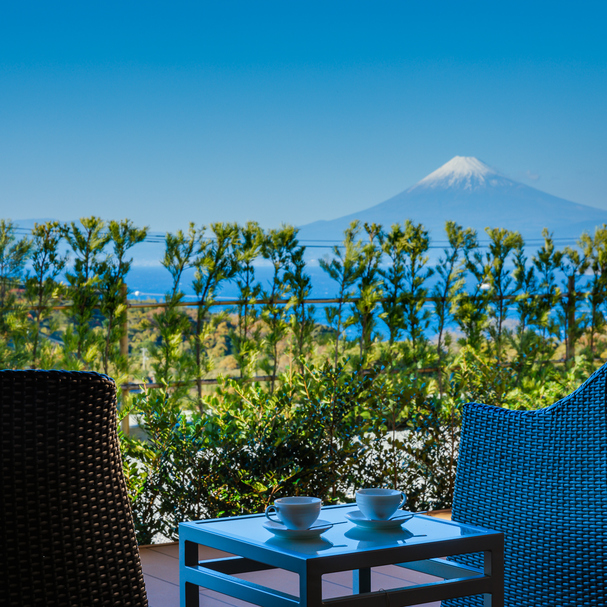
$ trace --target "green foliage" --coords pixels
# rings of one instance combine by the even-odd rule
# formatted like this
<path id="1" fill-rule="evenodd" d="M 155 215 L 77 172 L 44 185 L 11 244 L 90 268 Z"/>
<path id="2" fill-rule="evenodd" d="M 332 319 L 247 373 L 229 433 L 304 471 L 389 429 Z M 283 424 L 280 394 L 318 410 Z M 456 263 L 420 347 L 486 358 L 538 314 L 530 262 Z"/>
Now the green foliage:
<path id="1" fill-rule="evenodd" d="M 404 331 L 405 274 L 407 261 L 407 236 L 399 224 L 393 224 L 389 233 L 381 235 L 381 244 L 382 252 L 389 261 L 387 267 L 380 267 L 379 272 L 383 279 L 384 287 L 384 295 L 381 305 L 383 310 L 381 317 L 388 328 L 389 337 L 387 341 L 391 352 Z"/>
<path id="2" fill-rule="evenodd" d="M 105 319 L 103 323 L 105 332 L 102 358 L 103 364 L 103 372 L 107 375 L 110 371 L 110 361 L 114 362 L 116 371 L 125 373 L 128 369 L 128 356 L 124 356 L 118 347 L 118 343 L 125 334 L 125 327 L 127 320 L 127 287 L 126 280 L 133 259 L 126 259 L 127 252 L 134 246 L 144 240 L 147 234 L 148 228 L 141 229 L 134 227 L 131 221 L 124 220 L 120 222 L 112 220 L 109 224 L 109 240 L 112 246 L 112 251 L 101 264 L 99 270 L 99 291 L 100 295 L 99 310 Z"/>
<path id="3" fill-rule="evenodd" d="M 351 473 L 361 451 L 360 437 L 364 434 L 367 425 L 361 414 L 377 396 L 382 383 L 374 384 L 376 372 L 363 372 L 361 367 L 351 372 L 347 371 L 343 361 L 334 367 L 328 360 L 320 367 L 309 366 L 300 374 L 294 374 L 290 380 L 294 389 L 293 396 L 297 405 L 298 423 L 298 444 L 305 448 L 310 462 L 307 466 L 302 466 L 308 475 L 314 469 L 314 478 L 308 478 L 306 484 L 318 494 L 324 496 L 325 501 L 335 502 L 344 500 L 355 480 Z"/>
<path id="4" fill-rule="evenodd" d="M 446 327 L 458 299 L 465 285 L 465 259 L 471 250 L 477 246 L 476 233 L 471 229 L 464 229 L 454 222 L 447 221 L 445 229 L 449 244 L 449 248 L 444 250 L 435 269 L 437 275 L 437 279 L 431 293 L 434 305 L 437 338 L 436 351 L 437 349 L 438 368 L 437 377 L 439 394 L 443 394 L 443 359 L 446 353 L 444 348 L 447 344 Z"/>
<path id="5" fill-rule="evenodd" d="M 32 234 L 32 243 L 31 270 L 27 276 L 25 284 L 25 299 L 31 310 L 28 326 L 28 340 L 31 346 L 30 364 L 32 368 L 40 367 L 45 368 L 54 366 L 51 361 L 55 358 L 50 336 L 57 328 L 59 324 L 53 319 L 52 312 L 53 303 L 59 300 L 65 289 L 64 285 L 57 280 L 67 261 L 67 255 L 62 255 L 59 250 L 62 234 L 60 223 L 53 221 L 49 221 L 43 224 L 35 224 Z M 46 334 L 42 333 L 43 325 L 46 325 Z"/>
<path id="6" fill-rule="evenodd" d="M 291 353 L 295 363 L 299 365 L 299 369 L 303 371 L 304 361 L 310 357 L 313 349 L 313 337 L 317 325 L 315 319 L 315 307 L 305 301 L 309 298 L 312 288 L 311 277 L 305 272 L 304 247 L 298 247 L 292 254 L 290 267 L 285 273 L 286 288 L 290 298 L 287 308 L 291 313 L 289 323 L 292 337 L 291 344 Z"/>
<path id="7" fill-rule="evenodd" d="M 502 362 L 505 343 L 504 335 L 505 331 L 504 325 L 509 309 L 514 302 L 513 298 L 521 283 L 512 276 L 508 270 L 506 264 L 513 256 L 522 252 L 524 243 L 519 233 L 500 228 L 487 228 L 486 231 L 490 238 L 489 249 L 486 255 L 485 268 L 485 274 L 489 288 L 488 293 L 490 300 L 488 307 L 491 322 L 488 327 L 488 332 L 491 339 L 488 340 L 494 353 L 498 364 Z M 519 268 L 522 260 L 519 255 Z"/>
<path id="8" fill-rule="evenodd" d="M 454 376 L 458 386 L 458 391 L 467 401 L 480 402 L 497 406 L 503 406 L 508 392 L 515 387 L 515 375 L 510 367 L 502 364 L 491 355 L 484 355 L 470 346 L 465 346 L 460 352 L 454 363 Z"/>
<path id="9" fill-rule="evenodd" d="M 123 436 L 121 442 L 139 541 L 148 544 L 157 536 L 176 538 L 179 520 L 260 512 L 276 498 L 287 495 L 318 495 L 328 504 L 351 499 L 356 489 L 368 482 L 393 485 L 408 492 L 410 508 L 417 509 L 446 504 L 452 491 L 453 461 L 439 447 L 444 437 L 445 406 L 429 397 L 424 385 L 412 377 L 403 382 L 375 371 L 347 370 L 345 361 L 334 367 L 328 360 L 320 366 L 306 365 L 302 372 L 291 372 L 271 393 L 257 384 L 246 384 L 226 379 L 216 393 L 206 398 L 206 412 L 185 415 L 168 387 L 150 390 L 135 397 L 129 411 L 138 415 L 140 436 Z M 404 427 L 407 438 L 394 438 Z"/>
<path id="10" fill-rule="evenodd" d="M 560 266 L 563 253 L 556 250 L 552 236 L 548 231 L 543 230 L 544 244 L 532 259 L 533 267 L 537 273 L 538 279 L 537 293 L 531 295 L 531 307 L 532 313 L 529 319 L 529 324 L 535 329 L 535 333 L 540 339 L 541 354 L 546 358 L 550 358 L 556 347 L 556 341 L 559 335 L 558 321 L 551 314 L 558 304 L 561 292 L 557 285 L 555 273 Z M 517 268 L 517 272 L 521 273 L 521 268 Z"/>
<path id="11" fill-rule="evenodd" d="M 607 224 L 597 228 L 593 237 L 587 233 L 582 234 L 580 241 L 582 251 L 592 273 L 592 277 L 586 297 L 590 307 L 589 318 L 587 325 L 587 331 L 589 338 L 589 355 L 594 358 L 596 347 L 596 336 L 604 331 L 606 325 L 605 308 L 607 301 Z"/>
<path id="12" fill-rule="evenodd" d="M 430 322 L 431 314 L 429 310 L 424 308 L 425 300 L 428 292 L 424 284 L 433 273 L 433 269 L 427 267 L 428 261 L 427 253 L 430 242 L 427 230 L 420 224 L 414 224 L 408 219 L 405 224 L 405 249 L 407 253 L 408 261 L 405 267 L 405 295 L 403 305 L 405 332 L 408 338 L 410 349 L 409 357 L 413 362 L 413 367 L 418 362 L 423 362 L 427 353 L 427 341 L 425 334 Z"/>
<path id="13" fill-rule="evenodd" d="M 565 276 L 565 280 L 563 284 L 566 297 L 559 300 L 559 308 L 557 315 L 566 349 L 565 360 L 571 360 L 575 355 L 576 344 L 585 329 L 587 317 L 586 313 L 576 314 L 578 306 L 584 297 L 577 290 L 578 279 L 583 276 L 589 265 L 590 261 L 577 249 L 570 247 L 565 247 L 561 258 L 560 269 Z"/>
<path id="14" fill-rule="evenodd" d="M 376 309 L 382 298 L 383 294 L 381 276 L 379 269 L 382 253 L 380 245 L 382 237 L 381 226 L 374 224 L 370 225 L 365 222 L 364 229 L 368 240 L 362 245 L 358 262 L 359 266 L 358 275 L 358 294 L 352 306 L 352 319 L 359 328 L 359 360 L 362 365 L 368 365 L 372 344 L 377 337 L 376 327 L 377 323 Z"/>
<path id="15" fill-rule="evenodd" d="M 452 308 L 452 315 L 463 335 L 459 341 L 460 345 L 469 345 L 478 351 L 484 344 L 483 333 L 487 325 L 489 298 L 489 287 L 487 273 L 488 269 L 484 262 L 481 252 L 477 250 L 476 235 L 474 233 L 470 246 L 465 249 L 465 266 L 468 273 L 473 282 L 472 287 L 459 291 L 453 301 Z"/>
<path id="16" fill-rule="evenodd" d="M 448 507 L 451 502 L 454 484 L 460 421 L 459 401 L 453 401 L 448 394 L 441 398 L 429 392 L 429 385 L 413 373 L 379 378 L 381 389 L 376 388 L 377 396 L 361 414 L 368 420 L 368 427 L 360 439 L 364 446 L 364 453 L 355 461 L 356 486 L 386 486 L 405 491 L 407 497 L 407 507 L 413 511 Z"/>
<path id="17" fill-rule="evenodd" d="M 0 220 L 0 361 L 4 367 L 18 366 L 24 363 L 26 358 L 25 351 L 25 310 L 19 303 L 16 292 L 21 288 L 20 279 L 31 248 L 31 241 L 27 238 L 17 239 L 12 221 Z"/>
<path id="18" fill-rule="evenodd" d="M 16 239 L 14 224 L 10 221 L 0 220 L 0 308 L 3 312 L 9 308 L 16 300 L 13 290 L 19 286 L 19 280 L 31 249 L 31 241 L 27 238 Z M 6 322 L 4 314 L 0 318 L 0 331 L 5 332 L 4 322 Z"/>
<path id="19" fill-rule="evenodd" d="M 122 437 L 124 461 L 140 542 L 176 536 L 179 520 L 262 511 L 276 496 L 314 494 L 328 503 L 352 499 L 357 486 L 382 484 L 406 491 L 410 509 L 449 507 L 452 498 L 463 403 L 473 400 L 523 410 L 547 406 L 573 390 L 601 362 L 595 358 L 605 347 L 607 225 L 581 237 L 576 248 L 556 249 L 551 234 L 544 232 L 544 244 L 529 260 L 518 233 L 489 228 L 490 245 L 481 252 L 475 231 L 447 222 L 448 245 L 434 268 L 429 265 L 430 238 L 423 226 L 407 221 L 385 233 L 381 226 L 350 224 L 343 241 L 321 265 L 337 286 L 337 298 L 326 309 L 326 325 L 315 321 L 304 251 L 292 226 L 265 232 L 256 224 L 217 224 L 167 235 L 163 263 L 173 281 L 162 303 L 149 301 L 146 309 L 126 300 L 131 250 L 147 233 L 127 220 L 106 222 L 93 216 L 65 226 L 53 221 L 35 227 L 30 238 L 17 239 L 12 223 L 0 222 L 0 359 L 4 366 L 92 368 L 113 374 L 119 383 L 148 377 L 152 382 L 136 395 L 121 394 L 121 414 L 133 413 L 141 422 L 133 435 Z M 231 279 L 238 287 L 240 300 L 220 313 L 214 306 L 219 289 Z M 272 277 L 264 290 L 256 278 L 255 265 L 262 257 L 272 268 Z M 185 303 L 182 283 L 192 273 L 197 302 Z M 207 387 L 207 378 L 229 372 L 233 379 L 219 377 L 219 387 Z M 389 335 L 383 342 L 378 331 L 379 318 L 385 323 Z M 260 369 L 270 376 L 270 381 L 250 382 Z M 427 335 L 431 319 L 437 335 L 436 348 Z M 437 276 L 428 300 L 428 280 L 434 271 Z M 72 261 L 60 251 L 67 242 Z M 447 331 L 456 322 L 460 333 Z"/>
<path id="20" fill-rule="evenodd" d="M 261 248 L 261 255 L 271 263 L 273 271 L 269 289 L 261 291 L 266 302 L 261 313 L 261 318 L 266 330 L 263 337 L 263 349 L 264 357 L 259 364 L 261 369 L 271 377 L 270 384 L 270 391 L 274 390 L 279 364 L 279 345 L 288 332 L 287 307 L 278 303 L 286 294 L 294 256 L 301 256 L 301 248 L 297 240 L 295 227 L 284 226 L 280 229 L 268 231 L 262 241 Z"/>
<path id="21" fill-rule="evenodd" d="M 121 435 L 121 445 L 127 486 L 130 496 L 138 541 L 142 544 L 151 544 L 158 536 L 177 538 L 178 521 L 203 518 L 215 514 L 209 508 L 208 487 L 212 486 L 213 463 L 206 450 L 207 428 L 200 418 L 191 423 L 182 410 L 180 401 L 166 385 L 159 389 L 154 389 L 135 396 L 130 406 L 124 406 L 120 414 L 136 413 L 141 436 Z"/>
<path id="22" fill-rule="evenodd" d="M 187 394 L 187 388 L 183 388 L 182 381 L 189 377 L 193 365 L 190 353 L 184 346 L 184 337 L 190 334 L 191 324 L 188 316 L 179 305 L 183 298 L 180 284 L 184 271 L 192 266 L 197 246 L 198 235 L 192 222 L 186 234 L 180 230 L 174 235 L 167 232 L 166 239 L 166 249 L 162 264 L 172 276 L 172 289 L 165 294 L 165 307 L 159 312 L 153 315 L 152 327 L 158 336 L 158 341 L 150 347 L 150 351 L 154 376 L 157 382 L 172 386 L 184 398 Z"/>
<path id="23" fill-rule="evenodd" d="M 73 221 L 62 227 L 63 236 L 69 245 L 74 256 L 73 264 L 66 273 L 68 285 L 67 294 L 71 301 L 71 323 L 64 334 L 64 363 L 66 367 L 79 369 L 88 368 L 99 369 L 101 365 L 101 342 L 99 338 L 99 332 L 95 330 L 94 315 L 99 303 L 99 285 L 103 268 L 101 257 L 110 237 L 109 233 L 105 230 L 106 224 L 102 219 L 93 216 L 88 218 L 80 218 L 80 225 Z"/>
<path id="24" fill-rule="evenodd" d="M 340 356 L 340 341 L 345 339 L 344 331 L 353 324 L 353 319 L 345 317 L 345 304 L 354 294 L 353 288 L 362 274 L 363 270 L 361 263 L 362 252 L 358 236 L 360 229 L 359 222 L 353 221 L 345 232 L 343 249 L 337 246 L 333 247 L 333 258 L 329 260 L 325 259 L 319 259 L 320 266 L 337 284 L 337 305 L 325 307 L 325 313 L 328 326 L 334 331 L 335 339 L 333 360 L 336 367 Z"/>
<path id="25" fill-rule="evenodd" d="M 251 377 L 259 351 L 260 335 L 260 329 L 256 322 L 258 318 L 258 311 L 255 305 L 255 300 L 261 296 L 262 287 L 255 279 L 255 261 L 261 253 L 261 248 L 264 236 L 262 230 L 256 222 L 249 222 L 244 226 L 239 228 L 237 238 L 234 244 L 234 251 L 236 266 L 235 281 L 239 290 L 238 318 L 237 329 L 231 333 L 231 340 L 234 346 L 234 355 L 238 363 L 241 377 Z"/>
<path id="26" fill-rule="evenodd" d="M 204 239 L 204 228 L 200 231 L 199 240 L 199 247 L 193 263 L 196 270 L 193 283 L 193 288 L 198 300 L 196 315 L 196 322 L 191 337 L 195 360 L 195 372 L 197 392 L 197 405 L 202 413 L 202 385 L 201 381 L 212 365 L 212 361 L 206 352 L 205 341 L 210 335 L 211 324 L 210 309 L 216 293 L 223 282 L 232 278 L 236 272 L 236 261 L 233 250 L 238 231 L 236 224 L 227 224 L 213 223 L 211 227 L 212 236 Z"/>

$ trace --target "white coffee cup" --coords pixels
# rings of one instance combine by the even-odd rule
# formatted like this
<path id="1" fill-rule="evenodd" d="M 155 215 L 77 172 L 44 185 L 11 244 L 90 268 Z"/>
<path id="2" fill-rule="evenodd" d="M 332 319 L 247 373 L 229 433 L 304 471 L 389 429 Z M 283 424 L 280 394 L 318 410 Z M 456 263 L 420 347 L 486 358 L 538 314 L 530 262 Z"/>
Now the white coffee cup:
<path id="1" fill-rule="evenodd" d="M 356 502 L 359 509 L 366 518 L 370 520 L 389 520 L 399 508 L 404 504 L 406 497 L 404 493 L 396 490 L 379 488 L 370 488 L 368 489 L 361 489 L 356 492 Z"/>
<path id="2" fill-rule="evenodd" d="M 293 497 L 286 497 L 275 500 L 273 505 L 268 506 L 265 511 L 265 514 L 268 519 L 275 521 L 271 516 L 274 512 L 279 520 L 287 529 L 298 530 L 307 529 L 311 527 L 317 519 L 320 513 L 322 502 L 319 498 L 303 496 L 295 496 Z"/>

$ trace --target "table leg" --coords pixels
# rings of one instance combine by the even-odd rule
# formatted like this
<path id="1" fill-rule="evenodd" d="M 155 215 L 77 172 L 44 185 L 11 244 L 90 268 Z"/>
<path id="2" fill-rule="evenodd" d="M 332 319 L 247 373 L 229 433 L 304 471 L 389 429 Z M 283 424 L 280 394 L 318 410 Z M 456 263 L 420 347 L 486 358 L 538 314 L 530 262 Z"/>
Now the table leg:
<path id="1" fill-rule="evenodd" d="M 500 549 L 484 552 L 484 573 L 491 576 L 492 593 L 484 595 L 484 607 L 504 607 L 504 569 L 503 546 Z"/>
<path id="2" fill-rule="evenodd" d="M 322 576 L 308 571 L 305 575 L 301 574 L 300 577 L 300 607 L 320 607 L 322 604 Z"/>
<path id="3" fill-rule="evenodd" d="M 185 581 L 185 585 L 182 591 L 184 596 L 182 602 L 183 607 L 199 607 L 200 588 L 196 585 Z"/>
<path id="4" fill-rule="evenodd" d="M 354 570 L 353 573 L 353 593 L 358 594 L 371 592 L 371 568 L 362 568 L 364 569 Z"/>
<path id="5" fill-rule="evenodd" d="M 184 576 L 180 574 L 181 582 L 181 590 L 180 588 L 181 597 L 180 601 L 182 607 L 199 607 L 199 589 L 198 585 L 184 581 Z M 182 558 L 184 567 L 193 567 L 198 565 L 198 544 L 188 541 L 184 541 Z"/>

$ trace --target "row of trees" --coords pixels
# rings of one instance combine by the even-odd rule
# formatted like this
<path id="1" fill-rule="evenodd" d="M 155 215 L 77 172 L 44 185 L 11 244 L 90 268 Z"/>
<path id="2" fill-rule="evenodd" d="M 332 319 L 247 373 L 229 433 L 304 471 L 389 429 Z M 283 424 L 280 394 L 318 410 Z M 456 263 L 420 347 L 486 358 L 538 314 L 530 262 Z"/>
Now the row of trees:
<path id="1" fill-rule="evenodd" d="M 219 224 L 167 234 L 163 263 L 172 281 L 162 302 L 149 302 L 147 313 L 129 305 L 127 287 L 132 248 L 146 239 L 147 231 L 126 220 L 106 222 L 92 216 L 66 225 L 48 221 L 21 238 L 10 221 L 0 221 L 0 357 L 3 367 L 56 367 L 97 370 L 113 375 L 119 383 L 144 377 L 125 339 L 128 318 L 130 347 L 146 348 L 156 386 L 122 398 L 122 415 L 137 415 L 142 435 L 123 436 L 122 449 L 140 541 L 175 535 L 180 519 L 260 510 L 278 495 L 317 494 L 328 503 L 345 499 L 361 483 L 381 484 L 406 490 L 410 509 L 448 507 L 452 496 L 462 404 L 471 400 L 524 409 L 548 405 L 573 389 L 593 369 L 606 346 L 604 333 L 607 302 L 607 225 L 580 237 L 576 247 L 557 248 L 551 234 L 543 232 L 543 245 L 531 255 L 518 232 L 487 228 L 488 245 L 480 247 L 478 233 L 447 221 L 445 249 L 431 261 L 430 238 L 423 226 L 407 221 L 390 229 L 354 223 L 345 231 L 344 241 L 319 263 L 336 286 L 333 300 L 311 304 L 312 283 L 294 227 L 263 231 L 257 224 Z M 209 391 L 204 382 L 220 359 L 230 358 L 233 378 Z M 219 313 L 214 304 L 226 284 L 236 285 L 239 300 Z M 197 302 L 186 305 L 182 284 L 190 275 Z M 270 280 L 258 279 L 261 259 L 271 268 Z M 261 373 L 267 381 L 252 381 Z"/>
<path id="2" fill-rule="evenodd" d="M 29 237 L 17 238 L 13 224 L 5 220 L 0 220 L 0 364 L 4 367 L 63 367 L 68 369 L 89 368 L 120 373 L 128 368 L 126 358 L 120 355 L 119 344 L 125 322 L 126 308 L 126 277 L 130 269 L 129 249 L 146 238 L 147 230 L 134 227 L 130 221 L 112 221 L 107 223 L 95 217 L 63 225 L 53 220 L 36 226 Z M 66 313 L 64 318 L 56 313 L 62 307 Z"/>
<path id="3" fill-rule="evenodd" d="M 231 311 L 227 349 L 243 378 L 260 372 L 270 377 L 272 391 L 285 354 L 301 369 L 304 362 L 320 352 L 336 364 L 345 353 L 362 366 L 378 363 L 397 368 L 437 367 L 439 392 L 442 388 L 443 369 L 450 356 L 462 345 L 491 356 L 500 364 L 508 362 L 515 366 L 552 358 L 563 343 L 562 359 L 572 360 L 581 339 L 589 357 L 602 353 L 607 295 L 607 227 L 597 228 L 594 235 L 582 234 L 577 246 L 558 250 L 550 234 L 544 231 L 544 245 L 530 257 L 521 235 L 501 228 L 486 229 L 489 245 L 481 248 L 476 231 L 446 222 L 447 245 L 435 264 L 430 265 L 430 236 L 423 226 L 409 221 L 385 231 L 381 226 L 353 223 L 345 232 L 344 241 L 319 263 L 335 285 L 335 300 L 324 308 L 324 316 L 308 302 L 313 287 L 305 264 L 305 247 L 298 242 L 294 227 L 263 231 L 256 223 L 214 225 L 167 235 L 163 265 L 171 275 L 172 285 L 148 324 L 154 336 L 148 343 L 156 380 L 172 383 L 196 379 L 200 398 L 202 382 L 214 364 L 206 347 L 222 315 L 212 313 L 214 302 L 227 281 L 237 285 L 239 302 Z M 3 366 L 89 368 L 123 376 L 131 371 L 124 346 L 127 306 L 126 288 L 131 248 L 145 239 L 148 228 L 137 228 L 129 221 L 105 221 L 92 217 L 62 225 L 55 221 L 35 226 L 30 237 L 18 238 L 10 221 L 0 221 L 0 359 Z M 181 286 L 189 269 L 194 269 L 192 288 L 198 303 L 187 311 Z M 271 264 L 271 279 L 264 285 L 256 279 L 256 263 L 262 259 Z"/>

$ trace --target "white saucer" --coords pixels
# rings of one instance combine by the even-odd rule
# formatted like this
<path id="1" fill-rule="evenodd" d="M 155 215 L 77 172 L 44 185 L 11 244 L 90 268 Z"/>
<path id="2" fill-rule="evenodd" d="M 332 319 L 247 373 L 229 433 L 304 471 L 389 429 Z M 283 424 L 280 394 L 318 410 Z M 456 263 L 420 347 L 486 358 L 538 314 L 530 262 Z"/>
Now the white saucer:
<path id="1" fill-rule="evenodd" d="M 293 539 L 308 539 L 317 537 L 332 527 L 334 524 L 324 520 L 318 519 L 310 529 L 295 530 L 289 529 L 281 523 L 270 520 L 264 521 L 263 526 L 278 537 Z"/>
<path id="2" fill-rule="evenodd" d="M 345 513 L 345 517 L 359 527 L 367 529 L 392 529 L 400 527 L 405 522 L 414 516 L 414 514 L 409 512 L 399 511 L 391 518 L 386 520 L 376 520 L 368 519 L 358 510 Z"/>

